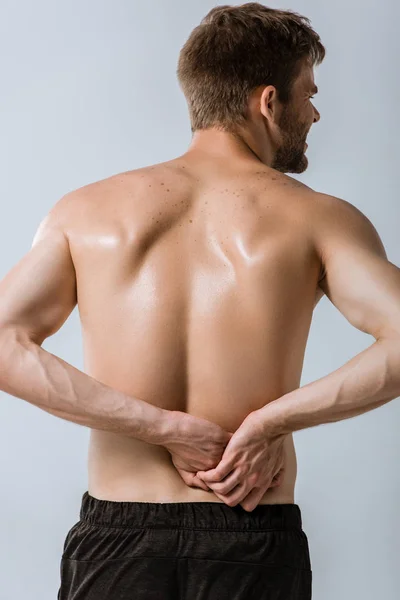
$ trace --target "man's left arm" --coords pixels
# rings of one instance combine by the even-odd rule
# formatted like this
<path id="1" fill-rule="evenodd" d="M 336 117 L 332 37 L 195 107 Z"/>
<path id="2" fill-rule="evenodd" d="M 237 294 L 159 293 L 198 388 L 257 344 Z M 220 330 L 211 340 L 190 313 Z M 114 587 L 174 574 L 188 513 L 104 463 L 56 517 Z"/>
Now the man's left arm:
<path id="1" fill-rule="evenodd" d="M 318 284 L 330 300 L 353 326 L 375 338 L 375 342 L 332 373 L 284 395 L 269 403 L 256 412 L 257 418 L 272 437 L 286 434 L 299 430 L 356 416 L 378 407 L 400 396 L 400 269 L 388 260 L 383 244 L 375 228 L 366 216 L 354 206 L 344 200 L 323 196 L 321 200 L 321 211 L 315 213 L 316 240 L 325 271 Z"/>

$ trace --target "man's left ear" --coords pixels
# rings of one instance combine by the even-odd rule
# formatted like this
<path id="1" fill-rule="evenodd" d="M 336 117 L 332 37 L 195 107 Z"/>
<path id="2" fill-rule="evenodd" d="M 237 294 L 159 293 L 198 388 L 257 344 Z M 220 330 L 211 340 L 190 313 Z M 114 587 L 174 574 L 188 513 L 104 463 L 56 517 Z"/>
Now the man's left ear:
<path id="1" fill-rule="evenodd" d="M 271 126 L 275 126 L 279 119 L 281 108 L 280 102 L 279 102 L 277 89 L 274 86 L 270 85 L 264 88 L 259 98 L 260 105 L 259 110 L 267 120 Z"/>

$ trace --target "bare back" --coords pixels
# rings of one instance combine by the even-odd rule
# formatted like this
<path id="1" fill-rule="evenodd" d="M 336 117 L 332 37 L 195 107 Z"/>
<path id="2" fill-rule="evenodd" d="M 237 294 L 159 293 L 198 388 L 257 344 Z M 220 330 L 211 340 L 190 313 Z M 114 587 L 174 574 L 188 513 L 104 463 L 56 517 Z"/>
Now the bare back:
<path id="1" fill-rule="evenodd" d="M 312 241 L 311 220 L 314 200 L 310 188 L 261 164 L 236 172 L 230 164 L 192 162 L 184 156 L 168 162 L 114 176 L 81 189 L 67 232 L 77 277 L 78 305 L 82 325 L 85 371 L 103 383 L 165 409 L 184 411 L 213 421 L 233 433 L 249 413 L 299 386 L 305 349 L 317 293 L 321 264 Z M 121 501 L 222 501 L 212 493 L 186 486 L 176 471 L 165 448 L 102 430 L 92 430 L 89 451 L 89 493 L 97 498 Z M 286 473 L 282 485 L 268 490 L 261 504 L 293 502 L 297 467 L 292 435 L 286 437 Z"/>

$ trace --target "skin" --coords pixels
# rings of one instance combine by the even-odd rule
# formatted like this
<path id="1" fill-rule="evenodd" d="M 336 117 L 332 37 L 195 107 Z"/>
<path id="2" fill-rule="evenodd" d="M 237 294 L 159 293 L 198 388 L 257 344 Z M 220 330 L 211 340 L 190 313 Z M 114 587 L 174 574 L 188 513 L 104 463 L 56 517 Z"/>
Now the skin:
<path id="1" fill-rule="evenodd" d="M 196 132 L 186 153 L 169 161 L 119 174 L 77 189 L 60 200 L 40 227 L 30 252 L 8 275 L 1 285 L 2 307 L 0 313 L 2 353 L 26 363 L 24 374 L 45 338 L 57 332 L 78 303 L 84 346 L 84 371 L 93 378 L 89 389 L 88 379 L 76 371 L 48 356 L 45 377 L 36 383 L 36 395 L 48 395 L 66 371 L 69 377 L 63 388 L 73 387 L 76 400 L 94 407 L 103 385 L 167 411 L 175 418 L 180 412 L 188 415 L 186 438 L 192 440 L 192 455 L 202 431 L 194 416 L 208 421 L 231 434 L 247 429 L 241 440 L 243 457 L 248 449 L 253 463 L 266 431 L 248 417 L 299 387 L 303 361 L 313 310 L 325 292 L 347 318 L 356 312 L 363 317 L 354 324 L 375 335 L 377 321 L 392 335 L 388 323 L 398 322 L 388 311 L 378 314 L 364 307 L 376 302 L 376 282 L 365 277 L 357 288 L 351 285 L 355 266 L 378 272 L 383 304 L 394 306 L 400 286 L 385 285 L 393 276 L 379 237 L 363 215 L 344 201 L 318 193 L 285 173 L 303 173 L 308 165 L 304 143 L 311 126 L 321 118 L 310 99 L 315 85 L 312 67 L 305 63 L 294 85 L 290 106 L 281 105 L 274 86 L 258 87 L 249 100 L 249 122 L 234 135 L 215 129 Z M 89 494 L 104 500 L 159 502 L 245 502 L 246 494 L 232 494 L 233 486 L 222 486 L 220 475 L 199 488 L 208 479 L 204 467 L 194 482 L 196 467 L 186 482 L 172 458 L 173 444 L 152 443 L 123 433 L 92 428 L 89 449 Z M 297 466 L 292 433 L 287 431 L 274 446 L 267 489 L 255 500 L 258 504 L 293 503 Z M 330 233 L 334 223 L 335 231 L 347 231 L 346 254 L 338 252 L 344 240 Z M 357 225 L 363 223 L 362 253 Z M 326 272 L 332 273 L 329 289 L 326 283 Z M 180 467 L 186 469 L 181 450 Z M 20 348 L 29 348 L 27 359 Z M 265 440 L 265 461 L 269 445 Z"/>

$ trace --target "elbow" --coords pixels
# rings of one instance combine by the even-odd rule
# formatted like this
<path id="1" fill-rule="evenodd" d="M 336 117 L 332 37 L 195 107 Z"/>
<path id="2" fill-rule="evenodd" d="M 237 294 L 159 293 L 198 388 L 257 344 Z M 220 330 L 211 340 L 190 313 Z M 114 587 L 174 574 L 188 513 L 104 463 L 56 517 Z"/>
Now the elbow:
<path id="1" fill-rule="evenodd" d="M 14 344 L 27 342 L 29 338 L 28 334 L 22 328 L 17 325 L 13 324 L 8 324 L 6 325 L 0 325 L 0 356 L 4 356 L 4 354 L 7 354 L 7 349 L 14 345 Z"/>
<path id="2" fill-rule="evenodd" d="M 19 359 L 21 352 L 21 348 L 25 349 L 32 348 L 35 344 L 28 334 L 25 330 L 13 324 L 14 325 L 0 326 L 0 362 L 1 366 L 0 371 L 0 378 L 7 376 L 8 366 L 6 365 L 13 365 Z"/>

